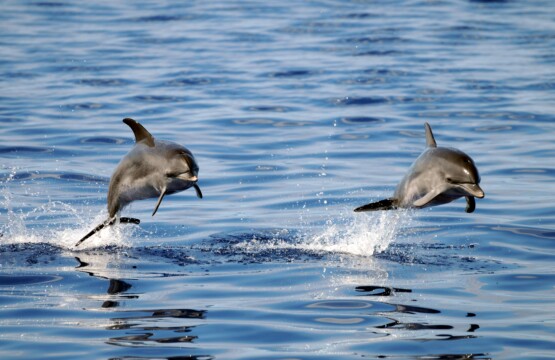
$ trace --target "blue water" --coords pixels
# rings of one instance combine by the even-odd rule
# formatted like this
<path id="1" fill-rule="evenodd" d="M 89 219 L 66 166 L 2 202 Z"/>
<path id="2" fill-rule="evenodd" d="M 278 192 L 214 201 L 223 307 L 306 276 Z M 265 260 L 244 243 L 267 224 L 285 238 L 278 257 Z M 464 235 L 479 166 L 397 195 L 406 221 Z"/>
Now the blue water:
<path id="1" fill-rule="evenodd" d="M 0 8 L 0 358 L 83 359 L 546 359 L 555 357 L 555 1 L 412 1 L 320 1 L 78 2 L 62 1 L 3 1 Z M 138 120 L 156 137 L 186 145 L 195 155 L 200 166 L 199 183 L 206 197 L 198 200 L 192 190 L 166 197 L 156 216 L 151 217 L 156 199 L 134 202 L 122 215 L 141 218 L 141 225 L 123 225 L 104 230 L 77 250 L 72 245 L 107 216 L 105 199 L 111 172 L 133 145 L 132 132 L 121 121 L 125 116 Z M 352 213 L 354 207 L 387 197 L 425 145 L 423 124 L 430 121 L 439 145 L 458 147 L 475 159 L 486 195 L 471 215 L 464 212 L 464 200 L 421 211 Z"/>

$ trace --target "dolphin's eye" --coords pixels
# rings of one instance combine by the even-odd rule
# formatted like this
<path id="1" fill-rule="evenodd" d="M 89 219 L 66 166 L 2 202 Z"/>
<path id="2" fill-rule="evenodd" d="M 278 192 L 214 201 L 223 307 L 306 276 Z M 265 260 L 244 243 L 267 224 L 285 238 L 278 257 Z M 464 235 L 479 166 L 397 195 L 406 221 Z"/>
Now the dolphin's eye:
<path id="1" fill-rule="evenodd" d="M 451 183 L 453 182 L 452 178 L 448 177 L 446 178 L 446 182 Z"/>

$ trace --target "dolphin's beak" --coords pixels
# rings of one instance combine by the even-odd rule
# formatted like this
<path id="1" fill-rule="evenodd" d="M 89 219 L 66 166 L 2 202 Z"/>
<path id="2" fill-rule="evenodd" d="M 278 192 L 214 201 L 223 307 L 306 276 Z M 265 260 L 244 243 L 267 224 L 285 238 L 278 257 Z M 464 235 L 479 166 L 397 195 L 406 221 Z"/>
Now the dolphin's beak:
<path id="1" fill-rule="evenodd" d="M 469 194 L 477 198 L 484 198 L 485 194 L 478 184 L 464 183 L 459 185 Z"/>
<path id="2" fill-rule="evenodd" d="M 195 183 L 198 181 L 198 176 L 196 175 L 192 175 L 188 172 L 184 173 L 183 173 L 176 176 L 175 177 L 182 180 Z"/>

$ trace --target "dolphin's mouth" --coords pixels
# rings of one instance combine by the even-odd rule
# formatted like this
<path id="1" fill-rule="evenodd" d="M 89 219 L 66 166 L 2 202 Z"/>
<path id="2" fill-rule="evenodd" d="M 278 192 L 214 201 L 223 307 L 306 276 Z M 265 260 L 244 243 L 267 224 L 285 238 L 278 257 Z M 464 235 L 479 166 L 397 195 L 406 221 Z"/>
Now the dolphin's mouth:
<path id="1" fill-rule="evenodd" d="M 198 176 L 195 175 L 191 176 L 191 172 L 183 172 L 185 173 L 178 174 L 174 177 L 181 180 L 193 183 L 192 186 L 194 187 L 196 194 L 199 199 L 203 198 L 202 192 L 200 188 L 197 183 L 198 181 Z"/>
<path id="2" fill-rule="evenodd" d="M 470 183 L 460 183 L 462 184 L 458 184 L 462 189 L 470 195 L 475 197 L 478 198 L 484 198 L 485 194 L 478 184 Z"/>
<path id="3" fill-rule="evenodd" d="M 192 175 L 191 172 L 183 172 L 185 173 L 176 174 L 172 176 L 170 174 L 170 177 L 173 177 L 181 180 L 195 183 L 198 181 L 198 177 L 196 175 Z"/>

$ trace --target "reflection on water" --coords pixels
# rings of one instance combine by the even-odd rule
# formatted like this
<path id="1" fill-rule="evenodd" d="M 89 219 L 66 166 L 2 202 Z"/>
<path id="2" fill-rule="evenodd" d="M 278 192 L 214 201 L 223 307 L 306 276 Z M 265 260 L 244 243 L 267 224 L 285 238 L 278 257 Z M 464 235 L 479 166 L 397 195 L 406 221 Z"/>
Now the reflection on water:
<path id="1" fill-rule="evenodd" d="M 122 296 L 121 294 L 129 290 L 132 286 L 128 283 L 124 281 L 116 279 L 110 279 L 110 283 L 107 292 L 110 295 L 118 295 L 118 298 L 130 299 L 137 298 L 137 295 L 128 295 Z M 111 300 L 107 300 L 102 304 L 102 308 L 111 308 L 119 306 L 119 302 Z"/>
<path id="2" fill-rule="evenodd" d="M 150 343 L 168 344 L 177 343 L 191 343 L 198 337 L 191 334 L 195 327 L 189 320 L 203 320 L 206 315 L 206 310 L 181 309 L 163 309 L 151 310 L 144 309 L 138 310 L 129 310 L 123 309 L 117 313 L 122 317 L 110 317 L 109 324 L 105 329 L 113 331 L 123 331 L 126 335 L 112 336 L 106 340 L 107 344 L 119 346 L 135 347 L 146 346 Z M 130 282 L 119 279 L 106 277 L 106 273 L 111 273 L 107 261 L 111 256 L 104 257 L 96 253 L 88 262 L 76 257 L 79 264 L 75 269 L 80 272 L 84 272 L 97 278 L 108 281 L 108 287 L 106 292 L 111 300 L 105 300 L 101 305 L 101 309 L 113 309 L 121 306 L 120 301 L 136 301 L 140 299 L 140 294 L 129 293 L 133 286 Z M 93 295 L 89 298 L 99 299 L 100 295 Z M 96 266 L 90 263 L 96 261 Z M 173 337 L 167 334 L 176 334 Z"/>
<path id="3" fill-rule="evenodd" d="M 112 345 L 136 347 L 137 346 L 147 346 L 149 342 L 165 344 L 176 343 L 191 343 L 198 337 L 191 334 L 196 326 L 192 325 L 180 325 L 180 323 L 188 323 L 182 319 L 191 319 L 195 320 L 204 319 L 206 311 L 200 311 L 188 309 L 166 309 L 153 311 L 143 310 L 139 313 L 149 313 L 143 316 L 132 316 L 110 319 L 111 325 L 106 328 L 109 330 L 126 330 L 127 335 L 114 337 L 107 340 L 107 343 Z M 176 335 L 174 336 L 167 336 L 168 333 Z"/>
<path id="4" fill-rule="evenodd" d="M 305 337 L 309 326 L 313 343 L 325 342 L 332 330 L 337 343 L 355 344 L 365 347 L 368 340 L 390 336 L 428 341 L 437 340 L 471 340 L 480 336 L 479 314 L 462 311 L 454 313 L 440 309 L 418 306 L 419 290 L 390 286 L 387 277 L 373 279 L 385 285 L 359 285 L 364 281 L 368 282 L 367 274 L 372 262 L 346 262 L 330 254 L 315 254 L 307 250 L 289 250 L 289 257 L 276 256 L 271 260 L 276 266 L 273 271 L 266 263 L 254 262 L 265 275 L 259 284 L 250 271 L 240 271 L 241 263 L 230 253 L 241 238 L 237 238 L 235 243 L 231 243 L 227 252 L 206 255 L 203 261 L 181 265 L 182 271 L 167 273 L 163 270 L 172 268 L 159 262 L 173 264 L 172 259 L 164 257 L 156 248 L 114 248 L 79 251 L 79 256 L 72 259 L 78 263 L 64 269 L 58 276 L 45 275 L 29 278 L 17 274 L 1 278 L 0 289 L 17 288 L 26 293 L 33 292 L 53 282 L 59 284 L 50 289 L 50 298 L 67 295 L 66 288 L 75 286 L 70 278 L 76 274 L 88 274 L 87 278 L 79 279 L 85 286 L 73 301 L 66 301 L 71 307 L 82 308 L 93 316 L 100 311 L 106 315 L 105 323 L 101 325 L 107 332 L 102 335 L 104 343 L 131 350 L 159 348 L 162 353 L 170 346 L 176 346 L 187 354 L 187 358 L 211 359 L 227 352 L 219 343 L 226 340 L 226 334 L 240 324 L 239 337 L 256 330 L 259 340 L 251 339 L 254 344 L 277 335 L 272 333 L 278 328 L 285 337 Z M 271 278 L 283 271 L 293 274 L 307 273 L 301 259 L 326 262 L 326 269 L 321 274 L 330 277 L 341 290 L 319 294 L 317 300 L 291 299 L 285 288 L 303 293 L 314 279 L 301 279 L 282 284 L 265 284 L 265 278 Z M 38 244 L 21 247 L 17 253 L 21 258 L 41 259 L 34 264 L 45 269 L 52 269 L 64 258 L 48 256 L 57 250 L 51 246 Z M 244 302 L 244 293 L 271 291 L 274 286 L 277 291 L 265 301 Z M 117 358 L 160 358 L 132 352 Z M 273 324 L 270 328 L 257 327 L 256 319 L 262 319 Z M 230 306 L 212 306 L 224 297 Z M 176 257 L 190 249 L 173 248 Z M 171 307 L 175 304 L 195 304 L 199 307 Z M 441 356 L 436 358 L 462 358 L 455 354 Z M 213 246 L 221 248 L 221 239 L 214 239 Z M 354 294 L 357 298 L 341 295 L 344 291 Z M 345 266 L 365 266 L 359 269 Z M 299 349 L 291 343 L 290 349 Z M 370 296 L 372 300 L 361 299 Z"/>
<path id="5" fill-rule="evenodd" d="M 381 286 L 358 286 L 354 289 L 358 292 L 363 292 L 365 296 L 390 296 L 396 293 L 409 293 L 413 291 L 409 289 L 394 288 Z"/>

